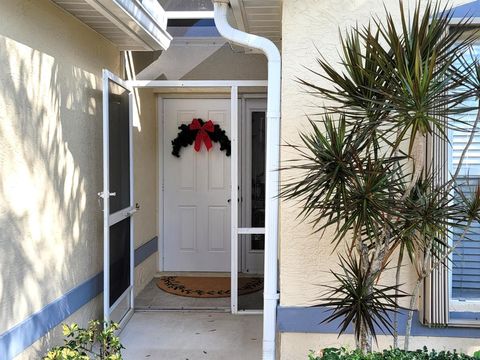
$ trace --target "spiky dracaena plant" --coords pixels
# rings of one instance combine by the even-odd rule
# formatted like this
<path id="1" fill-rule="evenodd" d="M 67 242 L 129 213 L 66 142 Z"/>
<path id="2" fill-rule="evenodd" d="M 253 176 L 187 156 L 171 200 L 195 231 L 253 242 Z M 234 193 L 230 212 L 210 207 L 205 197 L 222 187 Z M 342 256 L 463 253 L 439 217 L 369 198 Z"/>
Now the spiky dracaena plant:
<path id="1" fill-rule="evenodd" d="M 391 312 L 396 312 L 397 305 L 396 300 L 405 294 L 396 292 L 396 286 L 382 286 L 374 284 L 376 275 L 371 273 L 372 269 L 371 264 L 362 264 L 362 257 L 358 260 L 350 254 L 346 258 L 340 255 L 340 261 L 341 273 L 331 272 L 336 281 L 334 285 L 327 285 L 328 291 L 325 298 L 321 299 L 333 307 L 332 312 L 323 322 L 329 323 L 339 319 L 340 323 L 340 334 L 344 333 L 350 324 L 354 324 L 356 342 L 359 344 L 367 340 L 361 337 L 369 333 L 373 335 L 376 340 L 376 328 L 380 328 L 393 334 L 393 326 L 391 316 Z"/>
<path id="2" fill-rule="evenodd" d="M 405 344 L 408 349 L 409 329 L 420 283 L 434 268 L 443 264 L 455 246 L 446 241 L 453 229 L 465 228 L 478 219 L 480 191 L 467 196 L 457 183 L 458 169 L 449 180 L 441 182 L 436 170 L 426 166 L 426 139 L 436 137 L 446 142 L 449 128 L 466 130 L 471 137 L 458 163 L 460 167 L 476 131 L 478 119 L 473 124 L 461 121 L 461 115 L 479 108 L 464 106 L 466 100 L 480 93 L 477 60 L 467 60 L 473 38 L 461 34 L 460 27 L 449 27 L 452 15 L 446 7 L 420 2 L 409 16 L 400 0 L 400 14 L 398 20 L 387 11 L 384 19 L 375 18 L 366 26 L 353 28 L 341 37 L 341 63 L 333 65 L 323 58 L 318 59 L 319 70 L 312 70 L 312 79 L 298 79 L 301 84 L 327 104 L 319 106 L 320 112 L 310 117 L 311 131 L 300 134 L 302 145 L 291 145 L 301 156 L 287 164 L 283 170 L 294 170 L 295 176 L 288 178 L 282 192 L 284 198 L 297 200 L 301 205 L 301 216 L 309 218 L 316 233 L 335 226 L 332 244 L 333 251 L 344 243 L 349 254 L 341 260 L 344 275 L 334 275 L 338 283 L 324 299 L 324 305 L 334 305 L 334 310 L 329 320 L 342 317 L 340 332 L 353 322 L 359 348 L 367 352 L 371 347 L 371 341 L 379 328 L 393 332 L 396 346 L 398 336 L 396 314 L 400 294 L 400 269 L 405 255 L 418 274 L 418 281 L 410 294 L 411 298 Z M 394 256 L 398 257 L 396 283 L 384 289 L 378 286 L 381 275 Z M 315 76 L 328 81 L 329 86 L 316 85 Z M 386 315 L 391 309 L 395 313 L 392 327 Z M 459 25 L 469 24 L 466 18 Z"/>

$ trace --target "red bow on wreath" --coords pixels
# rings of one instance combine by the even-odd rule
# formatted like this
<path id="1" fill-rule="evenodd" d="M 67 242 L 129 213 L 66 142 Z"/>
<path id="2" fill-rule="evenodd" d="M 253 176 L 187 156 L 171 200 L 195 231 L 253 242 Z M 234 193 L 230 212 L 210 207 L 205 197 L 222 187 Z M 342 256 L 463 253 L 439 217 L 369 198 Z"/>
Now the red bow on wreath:
<path id="1" fill-rule="evenodd" d="M 190 130 L 198 130 L 195 140 L 194 148 L 196 152 L 200 152 L 202 142 L 204 143 L 208 152 L 212 147 L 212 142 L 208 133 L 207 132 L 214 133 L 214 128 L 213 121 L 209 120 L 202 125 L 200 123 L 198 119 L 193 119 L 192 123 L 189 126 Z"/>

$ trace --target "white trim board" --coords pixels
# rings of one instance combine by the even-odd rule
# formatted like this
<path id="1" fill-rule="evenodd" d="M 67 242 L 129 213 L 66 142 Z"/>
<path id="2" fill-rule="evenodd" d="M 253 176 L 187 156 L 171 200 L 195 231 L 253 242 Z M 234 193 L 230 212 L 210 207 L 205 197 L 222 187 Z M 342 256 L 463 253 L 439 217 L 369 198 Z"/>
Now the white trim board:
<path id="1" fill-rule="evenodd" d="M 269 81 L 265 80 L 131 80 L 125 82 L 131 87 L 136 88 L 140 87 L 145 88 L 177 87 L 184 88 L 190 88 L 207 87 L 218 88 L 216 87 L 225 88 L 230 88 L 234 86 L 239 87 L 267 87 Z"/>

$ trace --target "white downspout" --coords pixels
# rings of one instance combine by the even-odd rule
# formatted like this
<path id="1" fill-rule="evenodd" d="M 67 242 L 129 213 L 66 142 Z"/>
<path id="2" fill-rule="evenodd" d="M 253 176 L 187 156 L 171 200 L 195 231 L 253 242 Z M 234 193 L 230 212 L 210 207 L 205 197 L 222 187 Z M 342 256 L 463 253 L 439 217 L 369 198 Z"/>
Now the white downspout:
<path id="1" fill-rule="evenodd" d="M 230 26 L 227 19 L 227 12 L 230 0 L 214 0 L 214 18 L 217 29 L 222 36 L 233 43 L 249 48 L 258 49 L 266 55 L 268 62 L 267 122 L 266 157 L 266 183 L 265 230 L 264 304 L 263 325 L 263 360 L 275 360 L 276 312 L 279 297 L 277 283 L 278 272 L 277 268 L 278 250 L 279 182 L 280 154 L 280 112 L 281 60 L 279 51 L 275 44 L 268 39 L 240 31 Z"/>

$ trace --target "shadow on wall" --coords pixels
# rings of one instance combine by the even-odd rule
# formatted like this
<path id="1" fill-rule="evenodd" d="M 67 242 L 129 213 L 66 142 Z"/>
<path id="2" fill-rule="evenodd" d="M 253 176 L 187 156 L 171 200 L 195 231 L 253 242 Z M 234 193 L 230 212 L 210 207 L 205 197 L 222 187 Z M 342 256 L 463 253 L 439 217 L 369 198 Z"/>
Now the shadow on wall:
<path id="1" fill-rule="evenodd" d="M 102 262 L 102 212 L 96 195 L 102 186 L 102 150 L 101 91 L 101 79 L 90 73 L 5 37 L 0 38 L 0 126 L 0 335 L 75 286 L 100 271 Z"/>

